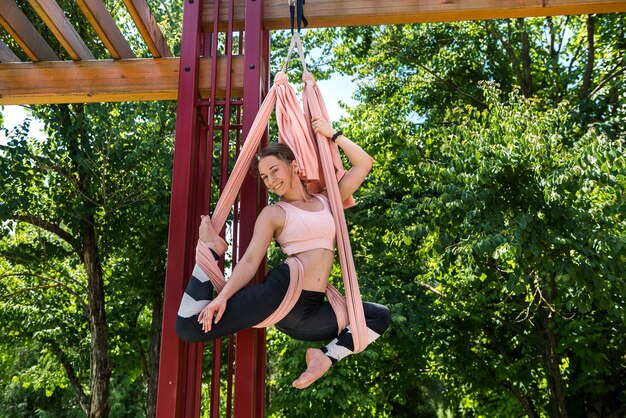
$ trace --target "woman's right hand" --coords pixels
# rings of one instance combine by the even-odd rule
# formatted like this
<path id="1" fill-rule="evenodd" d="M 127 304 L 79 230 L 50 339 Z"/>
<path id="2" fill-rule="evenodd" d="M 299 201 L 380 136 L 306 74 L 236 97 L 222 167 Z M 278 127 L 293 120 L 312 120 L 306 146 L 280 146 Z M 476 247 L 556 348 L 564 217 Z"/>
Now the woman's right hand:
<path id="1" fill-rule="evenodd" d="M 218 296 L 209 303 L 200 313 L 198 317 L 198 322 L 202 324 L 202 328 L 204 332 L 209 332 L 214 324 L 218 323 L 222 316 L 225 311 L 227 304 L 227 299 L 218 295 Z"/>

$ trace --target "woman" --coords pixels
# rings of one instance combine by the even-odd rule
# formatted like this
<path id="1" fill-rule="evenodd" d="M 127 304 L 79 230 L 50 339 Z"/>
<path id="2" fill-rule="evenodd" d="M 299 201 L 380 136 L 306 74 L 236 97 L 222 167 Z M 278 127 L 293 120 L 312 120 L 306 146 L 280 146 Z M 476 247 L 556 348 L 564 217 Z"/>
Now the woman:
<path id="1" fill-rule="evenodd" d="M 280 201 L 263 209 L 256 220 L 253 236 L 245 253 L 236 265 L 223 290 L 213 299 L 213 286 L 203 271 L 197 265 L 182 300 L 177 319 L 177 333 L 184 341 L 194 342 L 211 340 L 259 324 L 276 310 L 285 296 L 289 283 L 290 274 L 288 264 L 282 264 L 269 272 L 263 283 L 245 287 L 255 274 L 271 243 L 274 238 L 287 255 L 298 257 L 304 268 L 303 290 L 295 306 L 275 327 L 296 339 L 311 341 L 334 340 L 322 349 L 314 348 L 308 349 L 306 355 L 307 369 L 292 385 L 302 390 L 319 378 L 337 361 L 352 353 L 354 348 L 350 329 L 338 330 L 337 320 L 329 303 L 323 300 L 334 258 L 335 226 L 326 194 L 310 195 L 300 179 L 294 155 L 286 145 L 274 144 L 265 148 L 256 158 L 258 172 L 266 187 L 280 197 Z M 314 131 L 334 140 L 350 161 L 351 167 L 338 183 L 341 201 L 351 196 L 361 184 L 371 169 L 373 160 L 364 150 L 343 135 L 337 135 L 329 122 L 319 118 L 312 121 Z M 390 325 L 390 313 L 386 307 L 373 303 L 363 302 L 369 343 L 381 335 Z M 211 250 L 217 259 L 225 253 L 228 245 L 213 228 L 208 217 L 202 217 L 199 237 Z"/>

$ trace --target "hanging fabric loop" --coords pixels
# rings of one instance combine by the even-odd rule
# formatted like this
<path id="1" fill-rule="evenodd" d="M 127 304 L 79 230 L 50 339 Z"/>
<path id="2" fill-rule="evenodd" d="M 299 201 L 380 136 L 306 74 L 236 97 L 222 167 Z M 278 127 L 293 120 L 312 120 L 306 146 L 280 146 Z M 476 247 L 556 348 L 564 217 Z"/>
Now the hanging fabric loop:
<path id="1" fill-rule="evenodd" d="M 301 38 L 297 32 L 292 35 L 292 38 L 290 44 L 285 61 L 281 70 L 281 72 L 286 73 L 293 53 L 294 48 L 297 47 L 300 61 L 304 73 L 308 72 L 306 65 L 305 57 L 304 53 Z"/>

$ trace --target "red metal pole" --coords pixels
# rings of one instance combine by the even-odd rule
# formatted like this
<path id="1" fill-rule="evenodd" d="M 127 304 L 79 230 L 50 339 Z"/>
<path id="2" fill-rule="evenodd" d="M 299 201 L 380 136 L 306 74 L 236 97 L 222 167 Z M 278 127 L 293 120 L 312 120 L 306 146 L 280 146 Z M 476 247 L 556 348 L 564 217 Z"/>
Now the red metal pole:
<path id="1" fill-rule="evenodd" d="M 257 333 L 257 347 L 256 354 L 258 369 L 256 380 L 256 404 L 260 407 L 256 417 L 263 417 L 265 414 L 265 405 L 266 387 L 265 383 L 266 373 L 266 337 L 265 332 L 261 333 Z M 261 82 L 260 87 L 262 91 L 261 95 L 263 98 L 266 94 L 270 84 L 269 75 L 269 52 L 270 40 L 269 31 L 265 30 L 262 37 L 262 62 L 265 63 L 261 69 L 260 80 Z M 267 201 L 267 189 L 264 187 L 260 187 L 259 195 L 262 208 Z M 263 264 L 260 268 L 261 273 L 266 271 L 265 260 Z M 264 146 L 267 141 L 263 141 Z"/>
<path id="2" fill-rule="evenodd" d="M 161 357 L 157 406 L 157 417 L 198 417 L 200 412 L 202 367 L 202 344 L 186 344 L 181 342 L 175 333 L 175 319 L 179 304 L 194 263 L 199 215 L 206 212 L 209 206 L 213 145 L 215 129 L 222 129 L 222 162 L 228 162 L 230 131 L 234 129 L 237 146 L 240 138 L 247 135 L 268 85 L 269 32 L 262 29 L 262 0 L 250 0 L 246 1 L 244 100 L 231 100 L 229 88 L 223 102 L 218 103 L 213 92 L 208 102 L 199 100 L 198 92 L 199 56 L 211 54 L 215 62 L 218 55 L 217 46 L 218 32 L 216 28 L 210 37 L 203 33 L 201 22 L 202 0 L 184 0 L 183 25 L 175 150 L 170 217 L 170 230 L 168 246 L 168 264 L 165 287 Z M 234 401 L 234 415 L 238 417 L 263 417 L 265 392 L 265 331 L 252 329 L 238 333 L 236 337 Z M 248 177 L 242 186 L 240 201 L 236 203 L 233 230 L 233 245 L 238 245 L 233 252 L 233 263 L 244 252 L 251 239 L 255 220 L 266 197 L 266 191 L 259 192 L 258 178 Z M 220 347 L 215 347 L 212 385 L 211 416 L 218 416 L 219 394 Z M 226 37 L 225 55 L 232 56 L 232 24 Z M 223 107 L 222 124 L 216 124 L 216 107 L 219 103 Z M 230 106 L 237 106 L 237 121 L 232 125 L 230 117 Z M 230 384 L 232 377 L 229 372 L 228 383 L 227 415 L 230 415 Z M 261 280 L 266 266 L 262 264 L 256 281 Z M 232 19 L 233 0 L 228 2 Z M 214 86 L 216 73 L 214 65 L 212 73 Z M 240 32 L 239 45 L 243 42 Z M 230 77 L 227 71 L 227 86 Z M 222 177 L 227 177 L 222 168 Z"/>
<path id="3" fill-rule="evenodd" d="M 236 418 L 264 416 L 264 395 L 265 361 L 259 361 L 260 357 L 265 358 L 265 331 L 261 329 L 248 329 L 236 334 L 235 385 L 235 403 L 234 414 Z M 263 2 L 259 0 L 247 0 L 245 13 L 244 93 L 243 108 L 243 137 L 246 137 L 261 103 L 263 89 L 266 87 L 266 80 L 262 80 L 262 75 L 266 74 L 261 65 L 269 65 L 261 60 L 265 49 L 262 44 L 268 39 L 262 26 Z M 242 186 L 240 196 L 241 201 L 240 205 L 241 209 L 240 219 L 241 223 L 239 247 L 240 255 L 244 252 L 251 239 L 255 220 L 261 208 L 258 179 L 248 176 Z M 263 278 L 257 276 L 257 281 Z M 260 272 L 265 270 L 263 266 Z"/>
<path id="4" fill-rule="evenodd" d="M 183 30 L 181 44 L 180 70 L 174 163 L 173 167 L 167 268 L 164 299 L 159 382 L 157 398 L 157 417 L 199 417 L 199 387 L 194 386 L 201 378 L 202 345 L 198 344 L 184 344 L 175 333 L 175 323 L 178 307 L 194 262 L 198 208 L 203 205 L 202 196 L 197 194 L 198 166 L 199 151 L 198 146 L 199 124 L 196 103 L 198 99 L 197 86 L 201 26 L 200 21 L 202 0 L 185 0 L 183 12 Z"/>

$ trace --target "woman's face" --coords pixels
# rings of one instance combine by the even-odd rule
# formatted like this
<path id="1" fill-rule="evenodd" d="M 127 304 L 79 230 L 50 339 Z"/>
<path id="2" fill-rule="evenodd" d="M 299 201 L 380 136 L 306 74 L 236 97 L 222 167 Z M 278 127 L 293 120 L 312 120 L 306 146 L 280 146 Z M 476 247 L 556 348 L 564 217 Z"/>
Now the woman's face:
<path id="1" fill-rule="evenodd" d="M 266 156 L 261 159 L 258 164 L 259 175 L 268 189 L 281 196 L 293 188 L 295 175 L 297 177 L 295 169 L 295 162 L 289 163 L 275 156 Z"/>

